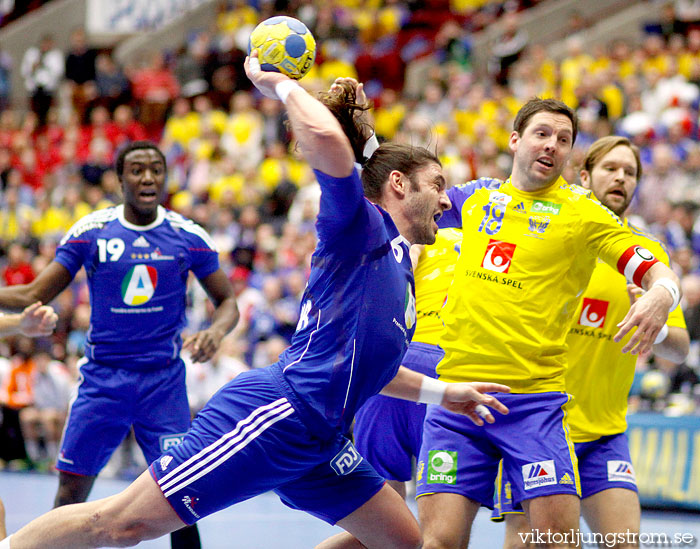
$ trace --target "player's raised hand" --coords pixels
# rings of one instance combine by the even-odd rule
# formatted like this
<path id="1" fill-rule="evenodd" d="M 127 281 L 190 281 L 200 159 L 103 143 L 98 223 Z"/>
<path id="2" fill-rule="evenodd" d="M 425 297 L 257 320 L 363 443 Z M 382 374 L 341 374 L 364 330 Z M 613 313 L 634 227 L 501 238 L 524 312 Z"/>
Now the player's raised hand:
<path id="1" fill-rule="evenodd" d="M 225 334 L 218 330 L 210 328 L 196 333 L 186 338 L 183 344 L 183 349 L 189 351 L 193 362 L 204 362 L 212 358 L 218 349 Z"/>
<path id="2" fill-rule="evenodd" d="M 259 91 L 267 97 L 274 99 L 279 99 L 274 87 L 279 83 L 287 80 L 292 81 L 289 77 L 279 72 L 269 71 L 263 71 L 260 67 L 260 63 L 258 59 L 258 50 L 253 50 L 250 55 L 246 57 L 244 64 L 244 68 L 247 76 Z"/>
<path id="3" fill-rule="evenodd" d="M 495 392 L 506 393 L 510 392 L 510 388 L 504 385 L 485 382 L 462 382 L 460 383 L 448 383 L 441 404 L 447 410 L 465 415 L 470 418 L 473 423 L 480 426 L 484 425 L 484 420 L 488 423 L 494 423 L 495 420 L 489 408 L 493 409 L 504 415 L 509 412 L 508 408 L 493 396 L 485 393 L 491 393 Z"/>
<path id="4" fill-rule="evenodd" d="M 42 305 L 40 301 L 26 307 L 20 315 L 18 331 L 22 334 L 29 337 L 48 336 L 54 331 L 57 322 L 58 316 L 52 307 Z"/>
<path id="5" fill-rule="evenodd" d="M 355 90 L 356 100 L 358 104 L 363 105 L 368 102 L 364 89 L 364 85 L 353 78 L 349 77 L 337 77 L 329 89 L 331 93 L 341 90 L 342 84 L 346 84 Z"/>
<path id="6" fill-rule="evenodd" d="M 369 107 L 369 101 L 364 90 L 364 84 L 351 77 L 340 77 L 335 79 L 329 90 L 332 93 L 341 91 L 343 85 L 349 85 L 355 92 L 355 99 L 357 104 L 366 107 Z M 360 121 L 373 127 L 374 123 L 371 111 L 369 108 L 360 112 Z"/>

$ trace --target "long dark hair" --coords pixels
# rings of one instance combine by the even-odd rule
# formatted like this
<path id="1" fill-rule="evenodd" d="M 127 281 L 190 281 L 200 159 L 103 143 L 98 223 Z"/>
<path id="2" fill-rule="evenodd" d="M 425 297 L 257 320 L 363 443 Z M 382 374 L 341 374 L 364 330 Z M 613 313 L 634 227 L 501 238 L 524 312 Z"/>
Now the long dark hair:
<path id="1" fill-rule="evenodd" d="M 432 163 L 441 164 L 436 154 L 422 147 L 387 142 L 380 145 L 368 160 L 364 158 L 363 153 L 366 142 L 372 136 L 373 128 L 367 123 L 361 120 L 362 113 L 372 107 L 369 103 L 358 104 L 354 86 L 342 82 L 337 91 L 320 93 L 319 99 L 332 113 L 339 122 L 352 147 L 357 162 L 363 165 L 362 180 L 365 196 L 372 201 L 378 201 L 390 173 L 395 170 L 401 172 L 410 179 L 413 191 L 417 186 L 413 180 L 413 174 L 425 165 Z"/>

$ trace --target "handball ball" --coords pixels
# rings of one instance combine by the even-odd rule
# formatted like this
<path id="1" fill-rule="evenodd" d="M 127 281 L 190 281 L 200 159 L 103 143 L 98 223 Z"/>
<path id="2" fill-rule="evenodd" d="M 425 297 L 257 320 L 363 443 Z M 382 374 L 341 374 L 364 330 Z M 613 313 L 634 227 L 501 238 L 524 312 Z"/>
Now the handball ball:
<path id="1" fill-rule="evenodd" d="M 251 32 L 248 48 L 248 55 L 254 48 L 258 50 L 259 61 L 262 70 L 280 72 L 293 79 L 301 79 L 308 71 L 314 62 L 316 50 L 315 40 L 308 28 L 299 20 L 285 16 L 276 16 L 262 22 Z"/>
<path id="2" fill-rule="evenodd" d="M 664 398 L 668 393 L 670 386 L 670 381 L 667 375 L 660 371 L 652 370 L 643 374 L 640 385 L 640 393 L 642 397 L 653 400 Z"/>

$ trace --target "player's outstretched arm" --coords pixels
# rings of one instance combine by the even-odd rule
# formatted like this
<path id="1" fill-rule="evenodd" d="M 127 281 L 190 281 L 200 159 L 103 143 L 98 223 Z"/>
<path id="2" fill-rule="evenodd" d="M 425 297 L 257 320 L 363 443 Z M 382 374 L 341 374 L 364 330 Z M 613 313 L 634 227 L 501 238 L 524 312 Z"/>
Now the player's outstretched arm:
<path id="1" fill-rule="evenodd" d="M 4 336 L 20 334 L 31 337 L 49 336 L 55 328 L 58 317 L 51 306 L 43 306 L 40 302 L 36 302 L 24 309 L 22 313 L 14 314 L 9 314 L 0 316 L 0 336 Z"/>
<path id="2" fill-rule="evenodd" d="M 222 340 L 235 326 L 239 319 L 239 313 L 233 289 L 223 270 L 219 269 L 200 281 L 202 285 L 216 306 L 211 324 L 208 328 L 186 338 L 182 347 L 190 351 L 192 360 L 196 362 L 202 362 L 210 359 L 216 353 Z"/>
<path id="3" fill-rule="evenodd" d="M 672 270 L 661 262 L 656 262 L 647 270 L 642 279 L 642 286 L 647 292 L 633 303 L 624 319 L 617 325 L 620 329 L 613 339 L 618 342 L 634 327 L 638 328 L 621 351 L 645 355 L 649 354 L 659 333 L 667 321 L 669 311 L 674 309 L 678 305 L 681 295 L 678 278 Z"/>
<path id="4" fill-rule="evenodd" d="M 36 302 L 48 303 L 69 285 L 73 278 L 69 271 L 63 265 L 53 260 L 46 268 L 42 270 L 34 280 L 28 284 L 0 287 L 0 309 L 19 312 Z"/>
<path id="5" fill-rule="evenodd" d="M 494 397 L 485 393 L 494 392 L 509 393 L 511 388 L 501 384 L 477 382 L 449 383 L 434 379 L 401 366 L 396 376 L 380 393 L 384 395 L 402 399 L 433 404 L 439 404 L 450 411 L 466 415 L 477 425 L 481 426 L 485 422 L 494 423 L 495 419 L 488 408 L 492 408 L 502 414 L 508 414 L 508 408 Z"/>
<path id="6" fill-rule="evenodd" d="M 354 168 L 354 157 L 352 148 L 339 123 L 327 108 L 316 99 L 311 96 L 293 80 L 280 73 L 261 70 L 255 49 L 246 60 L 244 66 L 248 77 L 260 92 L 269 97 L 282 100 L 286 107 L 293 132 L 305 158 L 311 167 L 333 177 L 341 178 L 349 176 Z"/>

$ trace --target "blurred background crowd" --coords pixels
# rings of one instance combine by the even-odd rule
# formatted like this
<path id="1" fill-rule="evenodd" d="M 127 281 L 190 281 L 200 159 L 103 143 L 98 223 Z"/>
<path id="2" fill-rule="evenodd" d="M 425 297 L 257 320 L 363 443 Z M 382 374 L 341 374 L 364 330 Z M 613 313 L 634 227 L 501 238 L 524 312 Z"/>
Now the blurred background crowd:
<path id="1" fill-rule="evenodd" d="M 352 76 L 365 83 L 379 138 L 437 148 L 451 185 L 484 175 L 507 179 L 512 162 L 507 144 L 515 112 L 530 96 L 559 97 L 577 110 L 581 122 L 573 159 L 564 176 L 575 183 L 584 151 L 597 138 L 614 133 L 630 137 L 641 149 L 644 172 L 631 211 L 635 223 L 665 242 L 683 284 L 685 313 L 692 342 L 687 363 L 677 367 L 655 359 L 641 365 L 632 407 L 650 407 L 671 414 L 693 413 L 700 394 L 700 184 L 700 1 L 653 2 L 639 42 L 611 37 L 608 43 L 588 44 L 587 31 L 594 22 L 575 10 L 570 13 L 561 50 L 555 54 L 521 27 L 521 19 L 541 2 L 534 0 L 327 0 L 220 0 L 214 25 L 188 32 L 179 49 L 141 49 L 125 62 L 118 62 L 113 47 L 94 46 L 84 28 L 73 29 L 68 46 L 60 47 L 52 34 L 37 37 L 36 44 L 16 59 L 0 47 L 0 285 L 29 283 L 52 259 L 57 242 L 74 222 L 91 211 L 120 202 L 119 182 L 111 165 L 120 146 L 131 139 L 150 139 L 160 144 L 168 160 L 169 207 L 205 226 L 219 247 L 221 263 L 235 287 L 242 319 L 212 362 L 188 365 L 188 383 L 193 414 L 224 383 L 242 371 L 273 363 L 287 345 L 298 321 L 298 307 L 316 240 L 314 223 L 320 192 L 311 171 L 299 157 L 287 128 L 281 104 L 254 93 L 243 71 L 249 33 L 258 22 L 280 12 L 303 20 L 317 39 L 317 62 L 301 84 L 312 92 L 326 90 L 337 76 Z M 5 418 L 2 435 L 13 441 L 21 431 L 29 459 L 22 461 L 24 449 L 4 444 L 1 459 L 26 467 L 48 463 L 55 453 L 89 323 L 90 307 L 84 274 L 53 303 L 61 320 L 54 336 L 46 340 L 7 339 L 0 344 L 0 397 Z M 201 287 L 190 285 L 187 334 L 206 326 L 210 311 Z M 474 63 L 473 36 L 487 28 L 498 29 L 485 69 Z M 46 2 L 0 2 L 2 26 Z M 16 105 L 11 95 L 13 68 L 19 67 L 27 105 Z M 112 473 L 134 460 L 127 448 Z"/>

